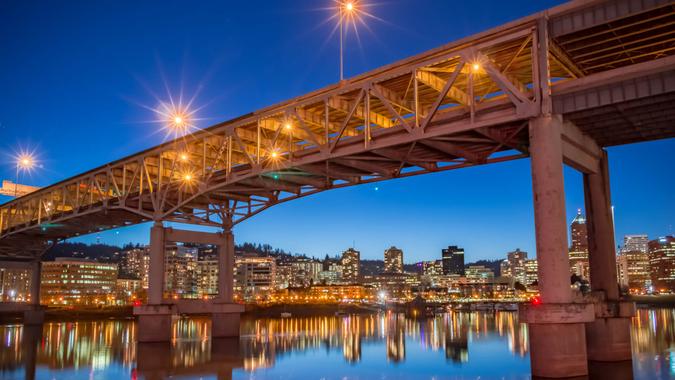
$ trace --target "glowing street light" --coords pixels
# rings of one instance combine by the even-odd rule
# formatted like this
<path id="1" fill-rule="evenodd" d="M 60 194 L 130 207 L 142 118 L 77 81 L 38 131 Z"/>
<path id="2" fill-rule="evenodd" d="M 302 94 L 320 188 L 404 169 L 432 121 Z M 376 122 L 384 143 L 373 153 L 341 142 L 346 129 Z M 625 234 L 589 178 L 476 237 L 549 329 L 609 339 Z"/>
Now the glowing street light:
<path id="1" fill-rule="evenodd" d="M 473 72 L 478 72 L 481 68 L 481 67 L 480 63 L 476 63 L 478 62 L 472 64 L 472 68 Z"/>
<path id="2" fill-rule="evenodd" d="M 15 198 L 18 197 L 18 188 L 19 176 L 20 172 L 31 171 L 36 165 L 36 161 L 34 157 L 31 153 L 20 153 L 16 158 L 16 165 L 15 188 L 15 195 L 14 193 Z"/>

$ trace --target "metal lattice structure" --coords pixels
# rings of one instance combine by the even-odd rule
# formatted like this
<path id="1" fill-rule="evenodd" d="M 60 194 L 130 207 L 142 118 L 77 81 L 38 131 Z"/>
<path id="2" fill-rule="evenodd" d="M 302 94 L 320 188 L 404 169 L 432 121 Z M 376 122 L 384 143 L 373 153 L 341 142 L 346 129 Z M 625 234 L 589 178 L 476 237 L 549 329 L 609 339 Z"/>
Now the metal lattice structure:
<path id="1" fill-rule="evenodd" d="M 328 87 L 185 136 L 39 190 L 0 206 L 0 257 L 33 258 L 48 243 L 93 232 L 155 220 L 230 227 L 274 205 L 330 189 L 528 157 L 528 120 L 541 115 L 560 114 L 569 124 L 566 140 L 568 163 L 583 166 L 583 156 L 597 154 L 574 142 L 588 138 L 600 147 L 675 137 L 675 2 L 653 0 L 641 1 L 575 1 L 369 72 Z"/>

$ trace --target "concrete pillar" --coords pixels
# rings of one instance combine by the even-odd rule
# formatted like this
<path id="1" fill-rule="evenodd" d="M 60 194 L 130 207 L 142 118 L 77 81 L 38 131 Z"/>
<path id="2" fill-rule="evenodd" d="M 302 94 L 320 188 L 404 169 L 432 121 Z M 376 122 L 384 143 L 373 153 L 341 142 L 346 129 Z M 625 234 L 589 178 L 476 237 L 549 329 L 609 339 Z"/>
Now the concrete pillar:
<path id="1" fill-rule="evenodd" d="M 229 303 L 233 302 L 233 281 L 234 259 L 234 236 L 230 229 L 223 232 L 223 237 L 218 247 L 218 301 Z"/>
<path id="2" fill-rule="evenodd" d="M 31 307 L 23 312 L 23 324 L 27 326 L 36 325 L 43 325 L 45 312 L 40 303 L 41 270 L 41 263 L 39 259 L 30 264 L 31 268 L 31 282 L 30 293 L 31 299 L 30 303 Z"/>
<path id="3" fill-rule="evenodd" d="M 223 234 L 222 242 L 219 246 L 218 259 L 219 268 L 218 275 L 218 292 L 219 290 L 218 302 L 212 306 L 212 325 L 211 334 L 212 338 L 225 338 L 238 337 L 240 333 L 240 315 L 244 310 L 243 306 L 238 304 L 233 304 L 233 290 L 234 284 L 233 277 L 235 248 L 234 250 L 234 237 L 231 230 L 226 230 Z"/>
<path id="4" fill-rule="evenodd" d="M 600 172 L 584 174 L 584 189 L 589 249 L 589 259 L 592 291 L 603 291 L 607 301 L 619 301 L 619 288 L 617 276 L 613 219 L 611 207 L 607 160 L 606 151 L 600 161 Z"/>
<path id="5" fill-rule="evenodd" d="M 143 305 L 134 307 L 134 314 L 137 318 L 137 324 L 138 328 L 137 337 L 139 343 L 158 342 L 170 342 L 172 333 L 172 315 L 175 314 L 175 305 L 151 305 Z"/>
<path id="6" fill-rule="evenodd" d="M 165 243 L 165 238 L 164 240 L 165 231 L 161 221 L 156 221 L 151 229 L 150 238 L 150 265 L 148 279 L 148 305 L 158 305 L 162 303 L 163 295 L 164 281 Z"/>
<path id="7" fill-rule="evenodd" d="M 529 130 L 538 269 L 540 295 L 542 303 L 538 305 L 523 305 L 520 310 L 521 321 L 528 323 L 530 347 L 531 367 L 533 377 L 549 377 L 556 378 L 588 375 L 584 321 L 593 320 L 593 305 L 573 304 L 570 283 L 570 267 L 569 263 L 564 188 L 561 132 L 562 128 L 562 118 L 558 115 L 552 115 L 530 120 Z"/>
<path id="8" fill-rule="evenodd" d="M 39 259 L 31 264 L 31 287 L 30 291 L 31 299 L 30 303 L 33 305 L 40 305 L 40 297 L 41 275 L 41 263 Z"/>
<path id="9" fill-rule="evenodd" d="M 617 277 L 614 232 L 609 180 L 607 155 L 605 151 L 603 156 L 600 160 L 599 173 L 584 173 L 584 185 L 589 246 L 590 281 L 595 303 L 595 320 L 586 324 L 588 360 L 599 361 L 627 361 L 631 359 L 630 317 L 634 316 L 634 304 L 627 302 L 621 302 Z"/>

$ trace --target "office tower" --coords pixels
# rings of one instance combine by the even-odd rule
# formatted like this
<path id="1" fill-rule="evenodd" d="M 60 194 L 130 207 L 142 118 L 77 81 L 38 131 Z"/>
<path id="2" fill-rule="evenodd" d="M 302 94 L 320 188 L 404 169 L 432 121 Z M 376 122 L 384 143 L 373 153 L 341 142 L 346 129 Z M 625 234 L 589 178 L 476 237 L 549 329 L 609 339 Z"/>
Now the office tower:
<path id="1" fill-rule="evenodd" d="M 354 283 L 358 282 L 360 274 L 359 266 L 360 264 L 360 252 L 353 248 L 349 248 L 348 250 L 344 251 L 342 255 L 341 262 L 343 273 L 343 280 L 347 283 Z"/>
<path id="2" fill-rule="evenodd" d="M 384 251 L 384 273 L 403 273 L 403 251 L 393 246 Z"/>
<path id="3" fill-rule="evenodd" d="M 463 276 L 465 274 L 464 267 L 464 249 L 457 246 L 447 246 L 449 247 L 442 250 L 442 258 L 443 274 L 447 275 L 450 274 L 458 274 Z"/>
<path id="4" fill-rule="evenodd" d="M 651 273 L 651 279 L 654 291 L 661 292 L 672 292 L 675 288 L 675 236 L 670 235 L 653 240 L 648 242 L 649 257 Z"/>

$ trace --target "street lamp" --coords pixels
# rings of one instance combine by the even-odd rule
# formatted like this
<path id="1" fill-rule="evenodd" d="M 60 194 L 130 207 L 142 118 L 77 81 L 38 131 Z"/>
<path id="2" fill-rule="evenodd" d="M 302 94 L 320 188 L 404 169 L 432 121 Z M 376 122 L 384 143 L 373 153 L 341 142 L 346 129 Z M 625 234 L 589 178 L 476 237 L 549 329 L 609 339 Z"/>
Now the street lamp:
<path id="1" fill-rule="evenodd" d="M 20 153 L 16 159 L 16 165 L 15 188 L 15 198 L 18 197 L 18 189 L 19 175 L 21 171 L 28 171 L 32 170 L 35 166 L 35 159 L 32 154 L 28 153 Z"/>

